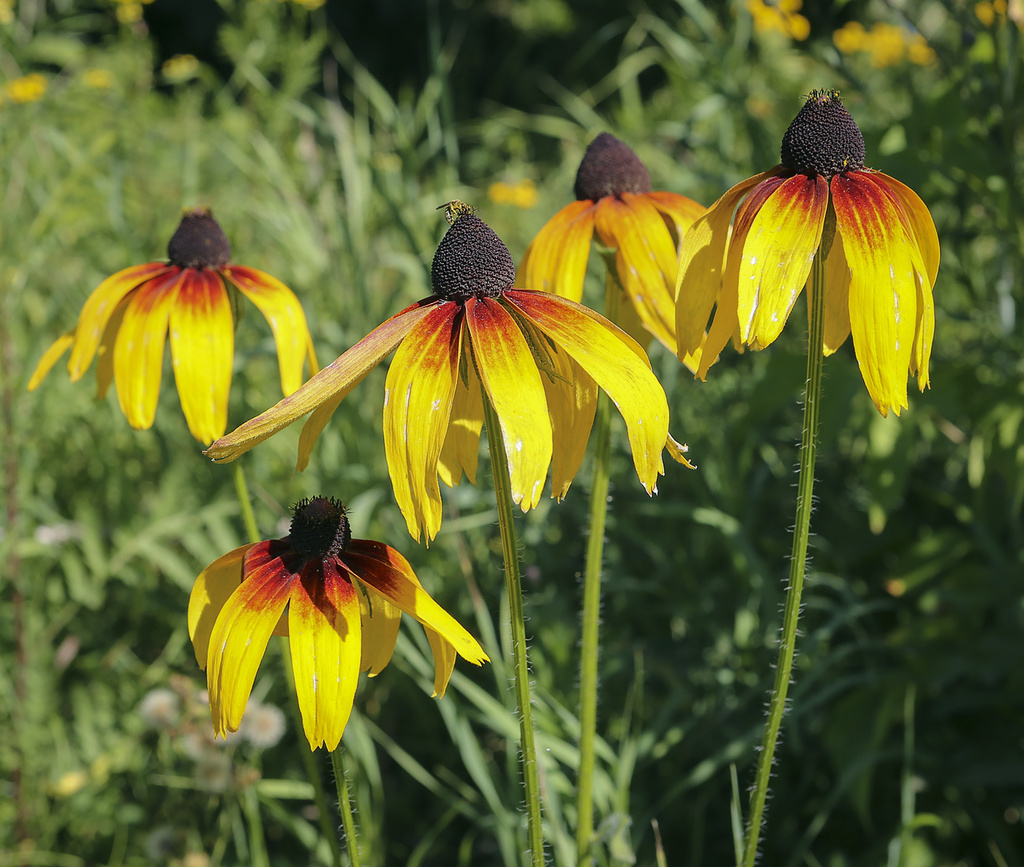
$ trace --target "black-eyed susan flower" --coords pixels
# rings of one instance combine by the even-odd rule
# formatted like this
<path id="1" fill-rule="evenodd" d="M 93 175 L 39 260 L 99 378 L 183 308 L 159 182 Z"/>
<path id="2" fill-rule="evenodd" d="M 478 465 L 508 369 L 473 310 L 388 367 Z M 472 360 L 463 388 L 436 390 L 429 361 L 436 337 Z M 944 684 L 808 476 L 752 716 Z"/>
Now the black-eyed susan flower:
<path id="1" fill-rule="evenodd" d="M 910 188 L 882 173 L 864 167 L 864 137 L 834 91 L 814 91 L 790 126 L 782 141 L 781 164 L 732 187 L 696 221 L 684 240 L 680 265 L 677 315 L 680 357 L 704 345 L 698 375 L 703 378 L 729 340 L 761 350 L 777 338 L 810 274 L 815 256 L 825 256 L 825 324 L 823 348 L 827 355 L 836 351 L 851 333 L 862 376 L 875 406 L 883 415 L 907 407 L 907 375 L 916 373 L 922 392 L 929 382 L 928 367 L 934 328 L 933 286 L 939 264 L 939 242 L 928 208 Z M 714 318 L 705 340 L 704 327 L 716 304 Z"/>
<path id="2" fill-rule="evenodd" d="M 154 420 L 161 384 L 165 338 L 169 332 L 175 377 L 182 407 L 192 436 L 208 445 L 226 430 L 228 396 L 232 374 L 234 341 L 233 294 L 235 289 L 257 306 L 270 325 L 277 345 L 282 389 L 288 395 L 302 383 L 304 362 L 308 359 L 311 373 L 318 368 L 303 309 L 293 292 L 276 278 L 253 268 L 230 264 L 231 246 L 218 223 L 207 209 L 187 210 L 168 245 L 168 261 L 132 266 L 113 275 L 98 286 L 86 301 L 75 328 L 61 336 L 43 355 L 27 387 L 34 390 L 65 351 L 71 348 L 68 370 L 72 381 L 80 379 L 98 353 L 97 396 L 102 398 L 113 380 L 120 405 L 132 428 L 149 429 Z"/>
<path id="3" fill-rule="evenodd" d="M 552 471 L 552 496 L 563 497 L 580 465 L 593 422 L 598 386 L 608 394 L 625 419 L 636 470 L 643 486 L 651 493 L 663 468 L 661 452 L 668 441 L 668 403 L 643 350 L 619 328 L 586 307 L 549 293 L 514 288 L 515 270 L 509 251 L 495 233 L 467 206 L 457 203 L 449 207 L 451 225 L 436 251 L 431 272 L 434 295 L 411 306 L 386 321 L 293 394 L 213 444 L 206 453 L 218 461 L 230 461 L 311 411 L 300 438 L 298 469 L 306 467 L 313 444 L 342 400 L 383 358 L 398 347 L 387 374 L 384 408 L 385 452 L 396 498 L 413 538 L 436 536 L 442 520 L 438 477 L 451 487 L 465 474 L 474 483 L 483 414 L 483 393 L 497 414 L 510 469 L 513 498 L 525 512 L 540 501 L 549 466 Z"/>
<path id="4" fill-rule="evenodd" d="M 604 246 L 615 250 L 615 274 L 643 327 L 672 350 L 676 350 L 674 289 L 678 263 L 679 244 L 686 230 L 705 208 L 687 197 L 673 193 L 653 191 L 648 169 L 629 146 L 605 131 L 591 141 L 579 166 L 575 182 L 576 201 L 561 209 L 540 231 L 528 247 L 519 266 L 517 284 L 546 291 L 580 302 L 593 236 Z M 623 322 L 625 329 L 639 339 L 638 330 Z"/>
<path id="5" fill-rule="evenodd" d="M 206 670 L 213 728 L 220 737 L 239 729 L 258 668 L 272 634 L 288 635 L 303 728 L 312 750 L 322 745 L 335 750 L 349 720 L 360 671 L 376 676 L 390 662 L 403 612 L 421 622 L 427 634 L 435 662 L 434 696 L 443 696 L 452 672 L 456 653 L 477 666 L 489 659 L 476 640 L 424 590 L 408 562 L 397 550 L 377 541 L 352 539 L 345 509 L 337 500 L 317 496 L 296 505 L 288 536 L 239 547 L 213 562 L 198 576 L 189 600 L 188 625 L 199 666 Z"/>

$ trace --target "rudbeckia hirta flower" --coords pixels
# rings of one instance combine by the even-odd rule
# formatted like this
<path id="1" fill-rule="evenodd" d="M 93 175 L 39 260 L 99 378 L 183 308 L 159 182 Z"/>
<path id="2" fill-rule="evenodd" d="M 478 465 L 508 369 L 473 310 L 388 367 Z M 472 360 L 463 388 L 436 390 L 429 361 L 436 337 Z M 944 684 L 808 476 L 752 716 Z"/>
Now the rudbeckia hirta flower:
<path id="1" fill-rule="evenodd" d="M 680 242 L 687 229 L 703 212 L 705 208 L 687 197 L 669 192 L 652 191 L 649 170 L 629 146 L 605 131 L 590 143 L 578 169 L 575 184 L 576 201 L 563 208 L 542 228 L 527 249 L 519 267 L 518 285 L 551 292 L 578 302 L 581 298 L 593 235 L 604 246 L 615 250 L 615 270 L 618 279 L 643 328 L 674 352 L 676 348 L 674 290 Z M 644 336 L 626 321 L 623 327 L 636 338 Z"/>
<path id="2" fill-rule="evenodd" d="M 485 393 L 497 415 L 510 467 L 513 500 L 525 511 L 539 503 L 549 466 L 552 471 L 552 496 L 563 498 L 581 462 L 594 418 L 598 386 L 610 396 L 625 421 L 638 478 L 650 494 L 663 470 L 662 448 L 677 446 L 668 436 L 668 410 L 665 395 L 639 345 L 609 321 L 584 306 L 548 293 L 514 288 L 515 270 L 509 251 L 493 231 L 464 204 L 449 206 L 451 225 L 436 251 L 431 272 L 434 294 L 390 318 L 290 396 L 213 444 L 206 453 L 219 462 L 233 459 L 312 410 L 300 436 L 298 469 L 306 467 L 312 446 L 339 404 L 373 367 L 398 347 L 387 374 L 384 407 L 385 452 L 396 498 L 412 537 L 433 539 L 442 523 L 438 477 L 451 487 L 460 482 L 463 472 L 474 483 Z"/>
<path id="3" fill-rule="evenodd" d="M 826 355 L 835 352 L 852 332 L 854 350 L 869 394 L 881 415 L 907 407 L 907 375 L 915 373 L 922 392 L 929 384 L 928 366 L 934 329 L 933 287 L 939 263 L 939 241 L 929 210 L 911 189 L 880 171 L 865 168 L 864 138 L 835 91 L 814 91 L 784 135 L 780 165 L 733 186 L 696 221 L 684 240 L 680 264 L 677 314 L 680 358 L 704 344 L 698 375 L 703 378 L 729 340 L 760 350 L 778 338 L 817 256 L 825 256 L 825 320 L 823 348 Z M 715 316 L 705 340 L 704 327 L 716 303 Z"/>
<path id="4" fill-rule="evenodd" d="M 489 659 L 476 640 L 424 590 L 406 559 L 394 549 L 377 541 L 352 539 L 344 507 L 335 500 L 317 496 L 296 505 L 288 537 L 241 546 L 211 563 L 198 577 L 190 597 L 188 612 L 189 631 L 200 667 L 206 670 L 212 721 L 216 734 L 224 736 L 239 729 L 260 662 L 272 634 L 288 635 L 295 682 L 305 734 L 312 750 L 323 744 L 331 751 L 337 747 L 350 715 L 360 671 L 375 676 L 390 662 L 403 612 L 423 624 L 435 659 L 434 696 L 443 696 L 452 672 L 456 653 L 477 666 Z"/>
<path id="5" fill-rule="evenodd" d="M 232 248 L 218 223 L 207 209 L 187 210 L 168 245 L 168 262 L 153 262 L 126 268 L 103 281 L 87 299 L 75 328 L 61 336 L 42 357 L 27 387 L 33 390 L 70 346 L 68 369 L 72 382 L 80 379 L 98 353 L 97 396 L 102 399 L 113 379 L 122 411 L 134 429 L 149 429 L 153 424 L 160 391 L 165 338 L 169 330 L 174 372 L 180 400 L 192 436 L 208 445 L 226 430 L 228 396 L 232 374 L 234 338 L 233 293 L 235 289 L 255 304 L 269 322 L 276 342 L 283 393 L 290 394 L 302 383 L 304 361 L 308 358 L 311 373 L 317 370 L 312 342 L 302 308 L 293 292 L 276 278 L 255 269 L 229 263 Z"/>

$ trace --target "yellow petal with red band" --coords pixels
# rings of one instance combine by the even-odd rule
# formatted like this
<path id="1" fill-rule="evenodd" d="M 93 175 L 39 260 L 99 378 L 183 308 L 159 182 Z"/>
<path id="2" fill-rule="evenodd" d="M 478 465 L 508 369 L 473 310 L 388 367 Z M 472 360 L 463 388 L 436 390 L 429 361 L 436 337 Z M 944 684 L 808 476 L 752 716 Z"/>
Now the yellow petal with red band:
<path id="1" fill-rule="evenodd" d="M 318 369 L 305 315 L 298 299 L 290 288 L 272 276 L 256 269 L 235 265 L 223 267 L 222 272 L 263 314 L 270 326 L 275 340 L 279 362 L 282 390 L 285 395 L 291 394 L 303 383 L 303 363 L 308 359 L 312 376 Z"/>
<path id="2" fill-rule="evenodd" d="M 313 751 L 322 744 L 332 751 L 338 746 L 351 713 L 359 674 L 361 654 L 361 622 L 358 592 L 335 559 L 305 566 L 301 577 L 293 583 L 289 606 L 289 640 L 297 695 L 306 737 Z"/>
<path id="3" fill-rule="evenodd" d="M 72 382 L 77 381 L 90 365 L 108 321 L 123 298 L 142 283 L 162 275 L 180 270 L 165 263 L 154 262 L 123 269 L 105 280 L 92 292 L 81 311 L 75 331 L 75 342 L 69 362 L 68 369 Z"/>
<path id="4" fill-rule="evenodd" d="M 571 203 L 562 209 L 540 230 L 523 255 L 516 277 L 515 285 L 557 294 L 579 301 L 582 295 L 594 226 L 595 205 L 585 200 Z"/>
<path id="5" fill-rule="evenodd" d="M 234 325 L 229 299 L 220 277 L 208 268 L 183 271 L 180 289 L 169 316 L 170 342 L 176 383 L 183 410 L 191 435 L 207 445 L 224 433 L 227 419 L 227 407 L 231 381 L 234 344 Z"/>
<path id="6" fill-rule="evenodd" d="M 742 198 L 761 182 L 777 173 L 777 168 L 745 180 L 730 189 L 693 223 L 683 239 L 675 292 L 677 308 L 676 313 L 676 326 L 680 358 L 698 351 L 704 339 L 704 330 L 723 286 L 725 257 L 733 214 Z M 720 347 L 712 353 L 711 362 L 702 357 L 701 369 L 705 370 L 717 357 Z"/>
<path id="7" fill-rule="evenodd" d="M 663 468 L 661 453 L 667 442 L 668 428 L 668 407 L 663 389 L 653 373 L 642 349 L 627 335 L 599 314 L 571 301 L 524 290 L 512 290 L 505 293 L 505 303 L 516 307 L 546 334 L 585 371 L 612 399 L 625 421 L 635 467 L 641 482 L 650 494 L 655 489 L 657 477 Z"/>
<path id="8" fill-rule="evenodd" d="M 273 407 L 216 441 L 205 453 L 215 461 L 222 462 L 234 460 L 264 440 L 318 407 L 331 405 L 331 412 L 368 372 L 396 347 L 417 322 L 437 304 L 436 300 L 416 304 L 390 318 L 314 376 L 292 394 L 284 398 Z M 300 441 L 299 471 L 305 467 L 313 444 L 331 414 L 315 413 L 307 423 L 310 428 L 309 436 L 304 430 L 305 445 Z"/>
<path id="9" fill-rule="evenodd" d="M 895 205 L 869 175 L 834 176 L 831 184 L 837 224 L 851 270 L 850 295 L 850 316 L 854 346 L 864 381 L 876 407 L 884 417 L 892 408 L 897 414 L 908 405 L 906 381 L 913 351 L 918 313 L 918 290 L 913 255 L 917 250 L 912 237 L 908 236 Z"/>
<path id="10" fill-rule="evenodd" d="M 676 349 L 674 295 L 674 282 L 678 268 L 675 244 L 660 212 L 644 196 L 624 193 L 621 199 L 610 197 L 601 200 L 597 207 L 596 230 L 603 244 L 616 249 L 616 272 L 625 292 L 647 329 L 661 342 L 672 349 Z"/>
<path id="11" fill-rule="evenodd" d="M 243 572 L 247 577 L 228 598 L 216 619 L 210 637 L 207 675 L 212 721 L 216 733 L 223 736 L 239 727 L 259 665 L 270 637 L 289 600 L 292 584 L 290 573 L 284 572 L 280 559 L 270 554 L 270 543 L 264 542 L 252 547 L 243 558 Z"/>
<path id="12" fill-rule="evenodd" d="M 163 364 L 163 353 L 171 309 L 176 300 L 184 274 L 178 270 L 149 281 L 134 294 L 127 305 L 114 347 L 114 374 L 120 406 L 131 426 L 137 429 L 147 429 L 152 425 L 159 396 Z"/>
<path id="13" fill-rule="evenodd" d="M 230 596 L 243 580 L 242 566 L 245 555 L 253 545 L 249 544 L 232 550 L 207 566 L 197 578 L 190 595 L 187 616 L 189 633 L 200 669 L 204 671 L 207 667 L 211 634 L 217 617 Z"/>
<path id="14" fill-rule="evenodd" d="M 438 462 L 448 427 L 460 360 L 462 310 L 456 303 L 449 301 L 431 309 L 403 339 L 388 370 L 384 404 L 384 437 L 386 458 L 397 502 L 414 539 L 419 540 L 422 531 L 428 543 L 435 537 L 441 523 L 442 509 L 438 479 Z"/>
<path id="15" fill-rule="evenodd" d="M 536 506 L 541 497 L 552 454 L 551 422 L 537 364 L 528 341 L 512 317 L 495 298 L 471 298 L 465 303 L 466 319 L 478 375 L 498 418 L 510 474 L 512 499 L 525 511 Z M 547 293 L 535 293 L 546 299 L 558 298 Z M 514 289 L 503 295 L 508 298 Z"/>
<path id="16" fill-rule="evenodd" d="M 479 665 L 489 659 L 477 641 L 424 590 L 407 560 L 396 550 L 382 543 L 371 540 L 354 540 L 344 554 L 345 562 L 362 581 L 387 598 L 404 613 L 414 618 L 425 627 L 435 631 L 454 647 L 458 654 L 471 663 Z"/>

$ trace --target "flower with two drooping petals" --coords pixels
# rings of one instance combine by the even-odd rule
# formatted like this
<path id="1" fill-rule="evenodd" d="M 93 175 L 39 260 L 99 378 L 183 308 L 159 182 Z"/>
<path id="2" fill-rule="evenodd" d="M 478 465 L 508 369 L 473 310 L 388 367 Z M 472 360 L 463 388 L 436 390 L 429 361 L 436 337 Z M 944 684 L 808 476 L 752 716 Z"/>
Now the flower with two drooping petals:
<path id="1" fill-rule="evenodd" d="M 146 430 L 153 425 L 162 377 L 164 344 L 168 331 L 179 397 L 191 434 L 206 445 L 225 432 L 233 361 L 234 325 L 232 292 L 236 290 L 253 302 L 269 321 L 277 346 L 283 393 L 295 392 L 303 380 L 303 363 L 308 359 L 311 374 L 318 368 L 303 309 L 292 291 L 274 277 L 253 268 L 230 264 L 231 247 L 222 230 L 207 208 L 186 211 L 168 246 L 168 262 L 154 262 L 127 268 L 104 280 L 87 299 L 75 328 L 61 336 L 43 355 L 27 387 L 33 391 L 69 346 L 71 350 L 68 368 L 72 382 L 81 378 L 98 353 L 97 396 L 102 398 L 113 380 L 122 410 L 133 428 Z"/>
<path id="2" fill-rule="evenodd" d="M 331 751 L 337 747 L 351 713 L 360 671 L 376 676 L 390 662 L 403 612 L 421 622 L 427 634 L 435 662 L 434 696 L 444 696 L 457 654 L 477 666 L 489 659 L 476 640 L 424 590 L 408 562 L 397 550 L 377 541 L 352 539 L 344 507 L 336 500 L 316 496 L 295 506 L 289 536 L 239 547 L 214 561 L 198 576 L 189 600 L 188 625 L 199 666 L 206 670 L 212 721 L 217 735 L 238 731 L 260 663 L 272 633 L 289 637 L 293 671 L 304 731 L 312 750 L 323 744 Z"/>
<path id="3" fill-rule="evenodd" d="M 623 329 L 642 342 L 648 332 L 674 352 L 676 347 L 674 289 L 678 263 L 678 246 L 687 229 L 705 208 L 687 197 L 669 192 L 652 191 L 649 171 L 631 148 L 605 131 L 590 143 L 578 169 L 575 184 L 576 201 L 563 208 L 540 230 L 527 249 L 519 267 L 517 284 L 580 301 L 593 236 L 604 246 L 615 250 L 615 274 L 629 302 L 624 310 L 634 310 L 639 323 L 623 320 Z"/>
<path id="4" fill-rule="evenodd" d="M 852 333 L 854 350 L 869 394 L 881 415 L 907 407 L 907 374 L 916 374 L 921 391 L 929 385 L 928 367 L 934 328 L 933 287 L 939 263 L 939 243 L 931 215 L 919 197 L 908 187 L 885 174 L 864 167 L 864 137 L 834 91 L 814 91 L 782 139 L 781 164 L 732 187 L 698 219 L 684 239 L 678 281 L 677 313 L 680 358 L 703 346 L 698 375 L 703 378 L 731 337 L 737 345 L 762 350 L 778 337 L 803 286 L 817 290 L 808 280 L 815 256 L 825 256 L 825 323 L 823 352 L 833 354 Z M 703 330 L 714 307 L 715 315 L 706 337 Z"/>
<path id="5" fill-rule="evenodd" d="M 525 511 L 538 505 L 550 466 L 553 497 L 564 497 L 583 458 L 593 421 L 598 387 L 606 391 L 624 418 L 638 478 L 650 493 L 663 469 L 661 453 L 666 444 L 680 448 L 668 436 L 668 409 L 665 394 L 640 346 L 605 318 L 576 303 L 545 292 L 514 288 L 515 270 L 509 251 L 494 232 L 467 206 L 455 202 L 448 207 L 451 224 L 434 257 L 431 275 L 435 294 L 390 318 L 287 398 L 213 444 L 206 453 L 217 461 L 232 460 L 311 411 L 300 438 L 298 468 L 305 468 L 316 439 L 343 399 L 384 357 L 398 348 L 387 373 L 384 408 L 384 432 L 386 457 L 395 495 L 412 537 L 433 539 L 442 523 L 439 479 L 454 487 L 464 475 L 474 483 L 485 399 L 492 402 L 510 467 L 513 500 Z"/>

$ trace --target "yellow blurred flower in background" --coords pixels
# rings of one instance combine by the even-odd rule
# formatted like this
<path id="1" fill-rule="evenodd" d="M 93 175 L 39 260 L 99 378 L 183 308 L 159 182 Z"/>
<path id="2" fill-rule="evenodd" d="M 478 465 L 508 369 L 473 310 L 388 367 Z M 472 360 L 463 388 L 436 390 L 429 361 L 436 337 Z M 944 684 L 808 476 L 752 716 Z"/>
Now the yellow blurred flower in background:
<path id="1" fill-rule="evenodd" d="M 34 73 L 9 81 L 4 86 L 4 93 L 12 102 L 20 104 L 34 102 L 42 99 L 47 90 L 48 84 L 47 80 L 42 74 Z"/>
<path id="2" fill-rule="evenodd" d="M 514 184 L 510 184 L 502 181 L 492 183 L 488 189 L 488 197 L 491 202 L 503 205 L 507 204 L 526 209 L 534 207 L 538 200 L 538 194 L 535 183 L 530 179 L 522 179 Z"/>
<path id="3" fill-rule="evenodd" d="M 746 7 L 753 20 L 755 31 L 760 34 L 778 32 L 790 39 L 801 41 L 806 40 L 810 34 L 810 24 L 807 18 L 798 12 L 802 7 L 802 0 L 777 0 L 777 2 L 765 2 L 765 0 L 747 0 Z"/>

